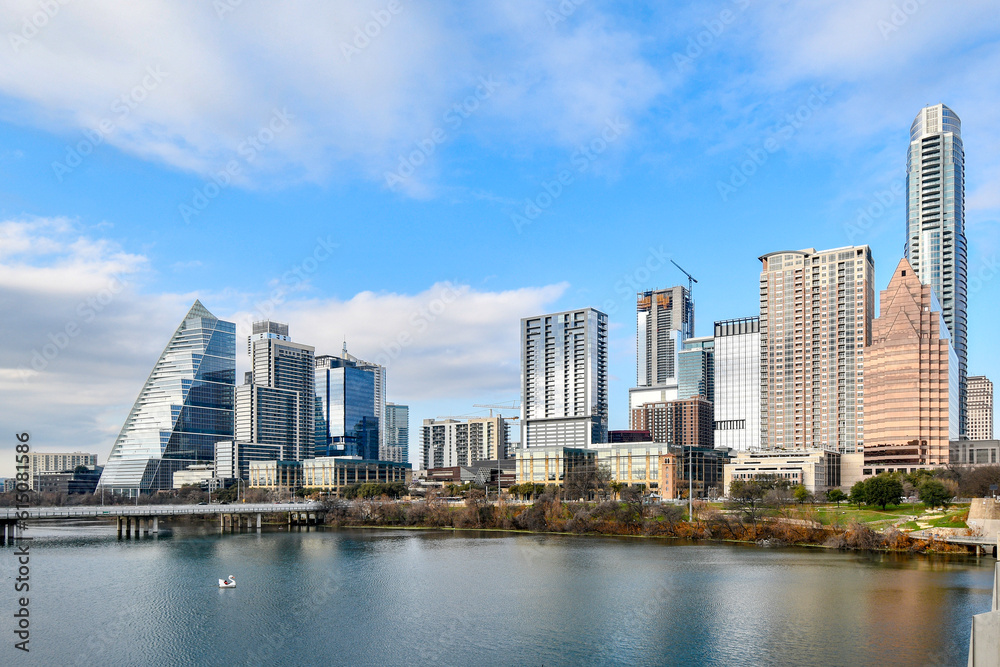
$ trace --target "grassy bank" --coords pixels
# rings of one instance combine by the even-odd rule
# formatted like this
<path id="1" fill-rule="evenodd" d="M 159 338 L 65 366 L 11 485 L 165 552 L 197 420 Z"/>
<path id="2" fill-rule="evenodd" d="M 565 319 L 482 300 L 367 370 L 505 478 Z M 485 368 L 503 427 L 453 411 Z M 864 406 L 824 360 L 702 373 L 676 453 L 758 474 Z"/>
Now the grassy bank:
<path id="1" fill-rule="evenodd" d="M 688 521 L 683 509 L 674 505 L 644 505 L 640 502 L 607 501 L 598 503 L 567 502 L 544 497 L 529 505 L 491 504 L 475 498 L 462 507 L 435 501 L 406 503 L 371 501 L 330 508 L 326 522 L 332 526 L 418 529 L 489 530 L 555 534 L 649 537 L 805 546 L 881 551 L 915 552 L 965 552 L 965 548 L 907 534 L 899 526 L 912 520 L 917 530 L 924 522 L 920 518 L 933 515 L 944 526 L 960 523 L 968 509 L 957 508 L 946 514 L 940 512 L 929 515 L 910 505 L 879 510 L 829 506 L 784 507 L 751 518 L 719 506 L 703 506 L 696 511 L 696 521 Z"/>

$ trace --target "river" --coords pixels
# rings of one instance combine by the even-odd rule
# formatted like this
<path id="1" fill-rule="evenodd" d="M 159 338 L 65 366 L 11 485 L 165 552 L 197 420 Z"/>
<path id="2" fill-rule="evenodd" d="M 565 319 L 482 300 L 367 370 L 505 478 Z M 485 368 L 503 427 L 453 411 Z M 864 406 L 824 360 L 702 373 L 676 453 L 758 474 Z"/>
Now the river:
<path id="1" fill-rule="evenodd" d="M 30 654 L 14 650 L 15 636 L 7 631 L 0 662 L 7 665 L 199 665 L 203 664 L 380 665 L 965 665 L 971 615 L 990 609 L 993 558 L 870 555 L 801 548 L 772 549 L 720 544 L 678 544 L 660 540 L 445 531 L 347 530 L 221 535 L 199 526 L 179 526 L 156 537 L 118 541 L 108 525 L 51 526 L 30 528 Z M 5 581 L 0 607 L 10 626 L 19 594 L 14 593 L 15 549 L 0 550 Z M 235 575 L 238 588 L 219 590 L 216 579 Z"/>

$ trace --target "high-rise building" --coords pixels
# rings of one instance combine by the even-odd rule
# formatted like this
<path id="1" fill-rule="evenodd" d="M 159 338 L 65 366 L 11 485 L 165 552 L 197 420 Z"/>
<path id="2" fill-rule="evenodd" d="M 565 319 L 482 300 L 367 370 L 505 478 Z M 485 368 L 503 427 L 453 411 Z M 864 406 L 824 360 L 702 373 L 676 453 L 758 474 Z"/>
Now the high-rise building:
<path id="1" fill-rule="evenodd" d="M 606 314 L 590 308 L 521 319 L 521 397 L 522 447 L 557 445 L 582 447 L 606 442 L 608 426 L 608 319 Z"/>
<path id="2" fill-rule="evenodd" d="M 213 463 L 216 441 L 232 439 L 234 426 L 235 346 L 235 324 L 218 319 L 196 300 L 161 354 L 138 396 L 113 447 L 100 481 L 100 486 L 117 493 L 146 493 L 172 487 L 174 472 L 190 465 Z"/>
<path id="3" fill-rule="evenodd" d="M 715 447 L 742 451 L 757 450 L 760 446 L 760 321 L 758 317 L 715 321 L 715 360 L 714 440 Z"/>
<path id="4" fill-rule="evenodd" d="M 445 419 L 441 420 L 429 419 L 423 420 L 422 433 L 422 465 L 424 469 L 472 465 L 476 461 L 508 458 L 508 424 L 501 416 L 491 417 L 473 418 L 466 420 Z"/>
<path id="5" fill-rule="evenodd" d="M 385 418 L 383 431 L 386 435 L 385 440 L 385 450 L 383 459 L 399 463 L 409 463 L 409 431 L 408 427 L 409 409 L 407 405 L 391 403 L 385 403 Z"/>
<path id="6" fill-rule="evenodd" d="M 922 284 L 929 285 L 940 303 L 958 360 L 960 406 L 959 429 L 962 438 L 966 435 L 967 399 L 967 246 L 964 228 L 964 154 L 960 118 L 947 106 L 940 104 L 923 108 L 912 123 L 907 158 L 907 214 L 904 250 L 906 257 Z"/>
<path id="7" fill-rule="evenodd" d="M 248 341 L 252 371 L 246 375 L 246 383 L 236 388 L 235 440 L 239 441 L 281 447 L 281 461 L 300 461 L 314 456 L 315 431 L 315 356 L 314 347 L 294 342 L 289 337 L 287 324 L 269 321 L 253 322 L 252 334 Z"/>
<path id="8" fill-rule="evenodd" d="M 969 376 L 967 384 L 967 437 L 971 440 L 993 440 L 993 383 L 984 376 Z"/>
<path id="9" fill-rule="evenodd" d="M 652 290 L 637 293 L 637 370 L 636 387 L 630 389 L 629 398 L 630 412 L 647 402 L 673 400 L 678 398 L 679 355 L 686 340 L 694 336 L 694 305 L 689 290 L 680 285 L 666 289 Z"/>
<path id="10" fill-rule="evenodd" d="M 683 342 L 682 348 L 678 354 L 678 399 L 684 399 L 701 396 L 711 403 L 715 402 L 715 341 L 713 336 L 708 337 L 690 338 Z"/>
<path id="11" fill-rule="evenodd" d="M 93 471 L 97 466 L 97 455 L 83 452 L 63 453 L 41 452 L 30 452 L 29 457 L 29 488 L 33 490 L 39 490 L 36 479 L 38 475 L 48 473 L 60 473 L 72 471 L 82 465 Z"/>
<path id="12" fill-rule="evenodd" d="M 901 259 L 887 287 L 880 295 L 880 315 L 875 321 L 872 342 L 866 352 L 865 406 L 866 422 L 864 453 L 864 467 L 883 466 L 897 470 L 923 466 L 947 465 L 949 461 L 949 440 L 958 438 L 958 388 L 957 359 L 941 314 L 941 308 L 929 285 L 923 285 L 907 261 Z"/>
<path id="13" fill-rule="evenodd" d="M 386 451 L 387 441 L 387 431 L 380 427 L 386 422 L 386 368 L 378 364 L 360 359 L 348 353 L 346 341 L 343 346 L 341 358 L 354 362 L 357 367 L 373 375 L 374 391 L 374 414 L 380 426 L 378 436 L 379 440 L 379 453 L 378 458 L 382 460 L 393 460 Z"/>
<path id="14" fill-rule="evenodd" d="M 714 444 L 713 435 L 713 417 L 712 404 L 699 395 L 692 398 L 671 401 L 646 403 L 633 411 L 632 420 L 641 429 L 650 433 L 653 442 L 671 445 L 686 445 L 711 448 Z"/>
<path id="15" fill-rule="evenodd" d="M 869 246 L 850 246 L 818 252 L 814 249 L 775 252 L 760 257 L 762 268 L 760 279 L 760 365 L 761 447 L 768 449 L 799 449 L 822 448 L 848 453 L 860 451 L 864 438 L 864 348 L 871 340 L 874 311 L 874 264 Z"/>
<path id="16" fill-rule="evenodd" d="M 316 448 L 320 456 L 342 455 L 359 456 L 366 460 L 376 460 L 380 459 L 379 442 L 380 423 L 376 410 L 376 374 L 351 359 L 327 355 L 316 357 L 314 370 L 317 408 L 316 417 L 317 421 Z"/>

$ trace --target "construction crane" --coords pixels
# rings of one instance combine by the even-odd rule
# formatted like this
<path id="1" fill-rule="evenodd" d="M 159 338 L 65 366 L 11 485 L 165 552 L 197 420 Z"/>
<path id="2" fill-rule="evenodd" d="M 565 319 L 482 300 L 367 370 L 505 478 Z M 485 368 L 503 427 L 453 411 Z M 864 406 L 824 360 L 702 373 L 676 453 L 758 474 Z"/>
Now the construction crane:
<path id="1" fill-rule="evenodd" d="M 490 408 L 490 417 L 493 417 L 493 409 L 504 410 L 518 410 L 521 408 L 516 404 L 516 400 L 511 400 L 512 405 L 486 404 L 473 404 L 473 407 L 486 408 Z M 508 419 L 517 419 L 517 416 L 512 418 L 505 418 Z"/>
<path id="2" fill-rule="evenodd" d="M 674 260 L 670 259 L 671 263 L 689 278 L 689 295 L 693 300 L 693 284 L 698 282 L 692 275 L 685 270 L 678 264 Z"/>

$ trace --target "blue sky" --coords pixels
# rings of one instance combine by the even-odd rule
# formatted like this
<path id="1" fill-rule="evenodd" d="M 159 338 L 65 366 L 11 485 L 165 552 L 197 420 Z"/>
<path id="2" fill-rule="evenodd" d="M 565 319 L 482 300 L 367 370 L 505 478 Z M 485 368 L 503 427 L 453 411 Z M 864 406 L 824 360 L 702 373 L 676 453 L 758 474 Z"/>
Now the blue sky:
<path id="1" fill-rule="evenodd" d="M 0 298 L 4 315 L 0 353 L 0 420 L 7 434 L 29 430 L 36 450 L 95 450 L 103 461 L 157 355 L 195 297 L 241 328 L 262 315 L 290 323 L 292 337 L 329 354 L 346 338 L 351 353 L 388 364 L 388 400 L 411 404 L 411 459 L 418 449 L 417 426 L 424 417 L 478 413 L 471 404 L 518 399 L 518 320 L 524 316 L 589 305 L 611 315 L 611 427 L 627 427 L 626 394 L 635 377 L 634 291 L 684 282 L 669 257 L 695 275 L 697 334 L 710 334 L 712 320 L 757 314 L 758 255 L 781 249 L 871 244 L 880 290 L 902 253 L 905 160 L 909 125 L 921 106 L 944 102 L 960 114 L 965 142 L 970 281 L 970 373 L 1000 378 L 995 354 L 1000 196 L 1000 47 L 994 2 L 827 2 L 603 3 L 577 0 L 476 3 L 237 3 L 51 4 L 5 1 L 0 21 Z M 13 472 L 13 437 L 0 444 L 0 475 Z M 62 341 L 49 360 L 33 356 Z"/>

